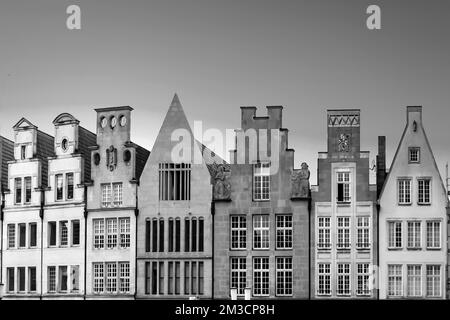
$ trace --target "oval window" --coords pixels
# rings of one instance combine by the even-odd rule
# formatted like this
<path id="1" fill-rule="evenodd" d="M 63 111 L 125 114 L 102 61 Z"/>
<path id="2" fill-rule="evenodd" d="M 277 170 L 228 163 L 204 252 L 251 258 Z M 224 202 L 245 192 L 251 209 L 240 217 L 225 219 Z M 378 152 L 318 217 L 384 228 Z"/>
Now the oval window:
<path id="1" fill-rule="evenodd" d="M 112 115 L 110 122 L 111 120 L 111 128 L 112 128 L 116 127 L 117 123 L 117 118 L 113 116 Z"/>
<path id="2" fill-rule="evenodd" d="M 129 162 L 131 159 L 131 152 L 129 150 L 125 150 L 124 153 L 124 160 L 125 162 Z"/>
<path id="3" fill-rule="evenodd" d="M 123 114 L 120 118 L 120 124 L 123 128 L 125 126 L 127 122 L 127 119 Z"/>
<path id="4" fill-rule="evenodd" d="M 94 156 L 94 163 L 95 165 L 99 165 L 100 161 L 100 155 L 99 153 L 95 153 Z"/>
<path id="5" fill-rule="evenodd" d="M 100 121 L 100 124 L 102 128 L 105 128 L 107 124 L 107 120 L 106 117 L 102 117 Z"/>
<path id="6" fill-rule="evenodd" d="M 64 138 L 61 143 L 61 147 L 64 153 L 65 152 L 68 150 L 68 140 L 65 138 Z"/>

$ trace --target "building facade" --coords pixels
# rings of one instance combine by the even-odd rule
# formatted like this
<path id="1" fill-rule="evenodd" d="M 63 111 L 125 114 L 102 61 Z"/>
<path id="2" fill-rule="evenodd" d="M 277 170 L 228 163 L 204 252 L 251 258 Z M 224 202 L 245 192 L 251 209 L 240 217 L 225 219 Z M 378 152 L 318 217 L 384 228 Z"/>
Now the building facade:
<path id="1" fill-rule="evenodd" d="M 442 180 L 423 126 L 421 107 L 407 107 L 407 122 L 391 166 L 379 198 L 380 207 L 379 218 L 379 286 L 381 299 L 402 298 L 412 299 L 417 298 L 444 299 L 446 295 L 447 271 L 447 193 Z"/>
<path id="2" fill-rule="evenodd" d="M 149 154 L 147 150 L 131 142 L 130 135 L 131 115 L 132 107 L 114 107 L 97 109 L 97 145 L 91 148 L 91 180 L 87 185 L 86 240 L 86 299 L 112 299 L 116 298 L 127 299 L 134 299 L 136 284 L 135 262 L 136 258 L 137 196 L 139 179 Z"/>
<path id="3" fill-rule="evenodd" d="M 43 297 L 49 299 L 82 299 L 84 295 L 85 257 L 85 227 L 86 223 L 84 218 L 86 205 L 85 198 L 85 182 L 90 181 L 90 173 L 91 161 L 89 147 L 96 145 L 96 135 L 80 126 L 78 120 L 68 113 L 63 113 L 56 117 L 53 122 L 55 129 L 55 141 L 54 148 L 55 156 L 48 159 L 48 187 L 45 191 L 45 204 L 44 208 L 42 244 L 43 248 L 42 260 Z"/>
<path id="4" fill-rule="evenodd" d="M 325 298 L 351 298 L 365 299 L 376 298 L 377 293 L 373 285 L 373 274 L 377 259 L 377 226 L 376 185 L 369 185 L 369 152 L 360 151 L 360 110 L 347 110 L 328 110 L 327 119 L 327 152 L 320 152 L 318 160 L 318 175 L 317 186 L 313 186 L 311 190 L 312 197 L 311 220 L 311 297 L 316 299 Z"/>
<path id="5" fill-rule="evenodd" d="M 288 130 L 282 127 L 282 106 L 267 107 L 267 116 L 256 116 L 256 107 L 241 107 L 241 128 L 236 131 L 236 149 L 231 152 L 231 164 L 218 167 L 214 176 L 214 297 L 220 299 L 244 299 L 286 298 L 307 299 L 309 291 L 309 246 L 308 242 L 309 218 L 309 170 L 304 163 L 301 170 L 294 170 L 294 150 L 288 148 Z"/>
<path id="6" fill-rule="evenodd" d="M 213 223 L 211 211 L 212 193 L 211 176 L 207 165 L 202 156 L 202 146 L 195 140 L 179 99 L 175 95 L 164 120 L 143 173 L 139 190 L 139 203 L 137 257 L 137 299 L 163 299 L 212 298 L 213 291 L 212 284 L 212 241 Z M 182 150 L 178 148 L 181 142 Z"/>
<path id="7" fill-rule="evenodd" d="M 8 188 L 5 192 L 5 204 L 3 220 L 4 231 L 2 244 L 3 258 L 4 259 L 2 272 L 5 285 L 4 292 L 4 298 L 27 299 L 41 298 L 43 294 L 42 271 L 42 253 L 43 245 L 41 239 L 44 211 L 44 192 L 48 185 L 48 157 L 54 156 L 54 138 L 41 130 L 23 117 L 14 127 L 14 160 L 8 163 Z"/>

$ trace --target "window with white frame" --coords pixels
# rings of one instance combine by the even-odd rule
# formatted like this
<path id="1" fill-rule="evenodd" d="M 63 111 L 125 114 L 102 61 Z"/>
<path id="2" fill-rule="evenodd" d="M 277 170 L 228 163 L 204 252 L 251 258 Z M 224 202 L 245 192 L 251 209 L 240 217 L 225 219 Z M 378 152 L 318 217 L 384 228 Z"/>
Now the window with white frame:
<path id="1" fill-rule="evenodd" d="M 399 179 L 398 182 L 398 204 L 411 204 L 412 200 L 411 199 L 411 179 Z"/>
<path id="2" fill-rule="evenodd" d="M 48 292 L 51 293 L 56 292 L 56 267 L 54 266 L 48 266 Z"/>
<path id="3" fill-rule="evenodd" d="M 106 292 L 109 293 L 113 293 L 117 291 L 117 263 L 115 262 L 107 262 L 105 266 L 106 266 Z"/>
<path id="4" fill-rule="evenodd" d="M 269 249 L 269 234 L 270 230 L 269 221 L 269 215 L 254 215 L 253 218 L 253 248 L 256 249 Z"/>
<path id="5" fill-rule="evenodd" d="M 421 265 L 407 265 L 407 295 L 410 297 L 420 297 L 422 294 L 422 290 L 421 285 L 422 281 L 421 270 Z"/>
<path id="6" fill-rule="evenodd" d="M 401 296 L 403 295 L 403 291 L 402 289 L 403 285 L 402 276 L 402 265 L 388 265 L 388 296 L 395 297 Z"/>
<path id="7" fill-rule="evenodd" d="M 318 248 L 321 249 L 328 249 L 331 247 L 331 243 L 330 230 L 331 232 L 330 222 L 331 218 L 329 217 L 318 217 Z"/>
<path id="8" fill-rule="evenodd" d="M 101 185 L 102 199 L 101 201 L 102 207 L 117 207 L 122 205 L 123 203 L 123 187 L 122 183 L 111 183 L 109 184 L 103 184 Z"/>
<path id="9" fill-rule="evenodd" d="M 409 221 L 407 222 L 408 234 L 408 240 L 407 244 L 408 248 L 412 249 L 416 249 L 421 248 L 421 222 L 419 221 Z"/>
<path id="10" fill-rule="evenodd" d="M 7 228 L 8 234 L 7 232 L 8 238 L 8 249 L 12 249 L 15 248 L 16 244 L 15 232 L 16 228 L 15 224 L 8 224 L 8 230 Z"/>
<path id="11" fill-rule="evenodd" d="M 350 177 L 350 172 L 337 172 L 337 201 L 340 202 L 350 202 L 351 198 L 350 192 L 351 188 L 350 189 L 351 184 Z"/>
<path id="12" fill-rule="evenodd" d="M 337 295 L 350 295 L 350 264 L 348 263 L 338 263 L 337 266 Z"/>
<path id="13" fill-rule="evenodd" d="M 129 262 L 101 262 L 99 263 L 93 263 L 93 277 L 94 293 L 106 293 L 110 294 L 125 293 L 130 293 L 130 266 Z"/>
<path id="14" fill-rule="evenodd" d="M 122 183 L 114 183 L 112 184 L 113 188 L 113 206 L 116 207 L 121 206 L 123 202 L 123 187 Z"/>
<path id="15" fill-rule="evenodd" d="M 104 264 L 102 263 L 93 263 L 93 278 L 94 282 L 93 289 L 94 293 L 102 293 L 104 290 Z"/>
<path id="16" fill-rule="evenodd" d="M 440 297 L 442 296 L 441 289 L 441 266 L 439 265 L 427 265 L 426 268 L 426 287 L 427 285 L 426 293 L 427 297 Z"/>
<path id="17" fill-rule="evenodd" d="M 340 249 L 349 249 L 350 247 L 350 217 L 338 217 L 337 220 L 337 248 Z"/>
<path id="18" fill-rule="evenodd" d="M 231 284 L 230 288 L 236 288 L 237 290 L 237 294 L 241 296 L 245 295 L 246 282 L 247 272 L 246 261 L 246 257 L 232 257 L 231 260 L 231 274 L 230 276 L 231 280 Z"/>
<path id="19" fill-rule="evenodd" d="M 276 249 L 292 249 L 293 230 L 292 215 L 276 215 Z"/>
<path id="20" fill-rule="evenodd" d="M 79 265 L 73 265 L 70 267 L 71 277 L 71 292 L 78 292 L 79 290 Z"/>
<path id="21" fill-rule="evenodd" d="M 408 150 L 408 162 L 411 163 L 420 163 L 420 148 L 418 147 L 410 147 Z"/>
<path id="22" fill-rule="evenodd" d="M 246 247 L 246 243 L 247 237 L 246 239 L 247 229 L 247 220 L 246 216 L 242 215 L 238 215 L 234 216 L 231 216 L 231 249 L 245 249 Z"/>
<path id="23" fill-rule="evenodd" d="M 60 229 L 60 246 L 67 246 L 68 244 L 68 221 L 60 221 L 59 225 Z"/>
<path id="24" fill-rule="evenodd" d="M 363 296 L 370 295 L 370 288 L 369 284 L 370 276 L 370 272 L 369 263 L 358 263 L 357 266 L 357 287 L 356 294 L 359 295 Z"/>
<path id="25" fill-rule="evenodd" d="M 56 196 L 56 200 L 58 201 L 63 200 L 64 188 L 63 178 L 63 174 L 57 174 L 56 176 L 55 174 Z"/>
<path id="26" fill-rule="evenodd" d="M 258 257 L 258 258 L 254 258 L 253 263 L 253 285 L 254 283 L 253 292 L 253 296 L 269 296 L 269 257 Z"/>
<path id="27" fill-rule="evenodd" d="M 402 248 L 402 222 L 400 221 L 389 221 L 388 224 L 388 248 L 396 249 L 401 248 Z"/>
<path id="28" fill-rule="evenodd" d="M 120 262 L 119 265 L 119 291 L 123 293 L 129 292 L 130 290 L 130 266 L 129 262 Z"/>
<path id="29" fill-rule="evenodd" d="M 262 162 L 254 164 L 253 183 L 253 200 L 258 201 L 270 200 L 270 163 L 266 162 Z"/>
<path id="30" fill-rule="evenodd" d="M 431 191 L 431 179 L 429 178 L 422 178 L 418 179 L 418 204 L 430 204 L 431 202 L 431 195 L 430 197 Z"/>
<path id="31" fill-rule="evenodd" d="M 366 216 L 361 216 L 363 217 L 357 217 L 357 242 L 356 247 L 359 249 L 369 249 L 370 247 L 370 217 Z"/>
<path id="32" fill-rule="evenodd" d="M 102 203 L 102 207 L 107 207 L 111 205 L 112 191 L 112 185 L 110 184 L 102 184 L 101 187 Z"/>
<path id="33" fill-rule="evenodd" d="M 119 223 L 120 243 L 120 247 L 123 248 L 129 248 L 130 246 L 130 218 L 119 218 Z"/>
<path id="34" fill-rule="evenodd" d="M 105 220 L 103 219 L 95 219 L 93 220 L 94 230 L 94 248 L 98 249 L 103 248 L 104 248 L 105 240 Z"/>
<path id="35" fill-rule="evenodd" d="M 427 248 L 430 249 L 440 249 L 441 247 L 441 225 L 440 221 L 428 221 L 426 222 L 427 228 Z"/>
<path id="36" fill-rule="evenodd" d="M 25 192 L 25 202 L 26 204 L 31 202 L 32 190 L 32 181 L 31 177 L 26 177 L 24 178 Z"/>
<path id="37" fill-rule="evenodd" d="M 111 219 L 106 219 L 106 234 L 107 244 L 107 248 L 113 248 L 117 246 L 117 230 L 118 232 L 117 225 L 117 221 L 116 217 Z"/>
<path id="38" fill-rule="evenodd" d="M 320 295 L 330 295 L 331 293 L 331 273 L 330 264 L 328 263 L 319 263 L 317 268 L 318 272 L 318 283 L 317 294 Z"/>
<path id="39" fill-rule="evenodd" d="M 292 296 L 293 292 L 293 276 L 292 257 L 277 257 L 276 260 L 276 296 Z"/>
<path id="40" fill-rule="evenodd" d="M 68 291 L 68 270 L 67 266 L 59 266 L 58 273 L 58 292 L 64 292 L 64 293 Z"/>
<path id="41" fill-rule="evenodd" d="M 16 178 L 14 179 L 15 183 L 15 204 L 21 204 L 22 202 L 22 178 Z"/>
<path id="42" fill-rule="evenodd" d="M 74 174 L 72 173 L 67 173 L 66 176 L 66 199 L 68 200 L 72 200 L 74 196 Z"/>

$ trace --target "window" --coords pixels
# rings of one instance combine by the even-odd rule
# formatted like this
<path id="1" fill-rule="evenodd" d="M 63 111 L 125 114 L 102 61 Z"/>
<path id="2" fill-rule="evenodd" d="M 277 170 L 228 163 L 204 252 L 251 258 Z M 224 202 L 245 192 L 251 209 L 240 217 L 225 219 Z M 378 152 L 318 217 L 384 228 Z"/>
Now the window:
<path id="1" fill-rule="evenodd" d="M 104 237 L 105 230 L 104 219 L 95 219 L 93 220 L 94 228 L 94 248 L 98 249 L 103 248 L 104 248 L 104 244 L 105 240 Z"/>
<path id="2" fill-rule="evenodd" d="M 234 257 L 236 258 L 231 258 L 231 276 L 230 274 L 231 282 L 231 288 L 236 288 L 237 290 L 237 294 L 241 296 L 245 294 L 246 282 L 247 273 L 246 262 L 246 258 L 244 257 Z"/>
<path id="3" fill-rule="evenodd" d="M 21 151 L 21 158 L 19 159 L 24 160 L 26 159 L 26 145 L 21 145 L 20 149 Z"/>
<path id="4" fill-rule="evenodd" d="M 122 183 L 113 183 L 113 192 L 114 190 L 113 205 L 114 207 L 121 206 L 123 202 L 123 187 Z"/>
<path id="5" fill-rule="evenodd" d="M 159 221 L 159 252 L 164 252 L 164 219 L 161 218 Z"/>
<path id="6" fill-rule="evenodd" d="M 388 222 L 388 230 L 389 234 L 388 243 L 388 248 L 392 248 L 393 249 L 397 248 L 402 248 L 402 223 L 399 221 L 392 221 Z"/>
<path id="7" fill-rule="evenodd" d="M 49 266 L 48 269 L 48 292 L 51 293 L 56 292 L 56 267 L 54 266 Z"/>
<path id="8" fill-rule="evenodd" d="M 111 206 L 112 187 L 112 185 L 110 184 L 103 184 L 101 185 L 102 195 L 102 207 L 107 207 Z"/>
<path id="9" fill-rule="evenodd" d="M 438 265 L 427 265 L 426 268 L 426 278 L 427 292 L 426 290 L 427 297 L 441 297 L 441 267 Z"/>
<path id="10" fill-rule="evenodd" d="M 185 284 L 184 286 L 185 290 L 184 294 L 186 295 L 190 294 L 190 262 L 185 262 Z"/>
<path id="11" fill-rule="evenodd" d="M 350 202 L 351 199 L 350 194 L 350 172 L 337 172 L 337 201 L 340 202 Z"/>
<path id="12" fill-rule="evenodd" d="M 190 220 L 186 218 L 185 221 L 185 252 L 189 252 L 190 250 Z"/>
<path id="13" fill-rule="evenodd" d="M 28 285 L 29 283 L 28 290 L 30 292 L 36 292 L 36 286 L 37 282 L 36 277 L 36 267 L 29 267 L 28 270 Z"/>
<path id="14" fill-rule="evenodd" d="M 18 225 L 19 229 L 19 248 L 23 248 L 26 247 L 26 224 L 20 224 Z"/>
<path id="15" fill-rule="evenodd" d="M 388 265 L 388 296 L 402 296 L 403 293 L 402 288 L 403 284 L 402 283 L 402 266 L 400 265 Z"/>
<path id="16" fill-rule="evenodd" d="M 196 252 L 197 250 L 197 220 L 196 218 L 192 218 L 191 223 L 191 240 L 192 238 L 191 245 L 191 250 L 192 252 Z"/>
<path id="17" fill-rule="evenodd" d="M 169 261 L 168 264 L 168 294 L 171 295 L 174 293 L 174 265 L 173 261 Z"/>
<path id="18" fill-rule="evenodd" d="M 357 245 L 356 245 L 358 249 L 366 249 L 370 248 L 370 222 L 369 217 L 357 217 Z"/>
<path id="19" fill-rule="evenodd" d="M 61 292 L 67 292 L 68 288 L 68 279 L 67 266 L 59 266 L 59 276 L 58 291 Z"/>
<path id="20" fill-rule="evenodd" d="M 67 172 L 66 177 L 67 195 L 67 197 L 66 195 L 67 200 L 72 200 L 74 196 L 74 174 L 72 173 L 68 173 Z"/>
<path id="21" fill-rule="evenodd" d="M 114 183 L 110 184 L 102 184 L 101 186 L 102 194 L 102 198 L 101 203 L 102 207 L 117 207 L 122 205 L 123 203 L 123 187 L 122 183 Z"/>
<path id="22" fill-rule="evenodd" d="M 65 152 L 68 150 L 68 140 L 65 138 L 64 138 L 61 143 L 61 147 L 64 153 Z"/>
<path id="23" fill-rule="evenodd" d="M 15 204 L 21 204 L 22 202 L 22 178 L 15 178 Z"/>
<path id="24" fill-rule="evenodd" d="M 164 201 L 183 201 L 190 200 L 191 196 L 191 190 L 190 186 L 191 182 L 191 164 L 179 163 L 180 164 L 172 163 L 159 163 L 159 200 Z"/>
<path id="25" fill-rule="evenodd" d="M 159 263 L 159 286 L 158 284 L 159 289 L 159 293 L 160 295 L 164 294 L 164 274 L 165 272 L 164 267 L 164 263 L 165 262 L 161 261 Z"/>
<path id="26" fill-rule="evenodd" d="M 119 220 L 120 240 L 120 247 L 123 248 L 129 248 L 130 246 L 130 218 L 120 218 Z"/>
<path id="27" fill-rule="evenodd" d="M 408 162 L 411 163 L 420 163 L 420 148 L 416 147 L 410 147 L 408 150 Z"/>
<path id="28" fill-rule="evenodd" d="M 107 242 L 107 248 L 113 248 L 117 246 L 117 219 L 115 218 L 111 218 L 113 219 L 106 219 Z"/>
<path id="29" fill-rule="evenodd" d="M 105 292 L 110 294 L 125 293 L 129 293 L 130 289 L 130 266 L 129 262 L 108 262 L 104 263 L 93 263 L 94 289 L 94 293 L 101 293 Z"/>
<path id="30" fill-rule="evenodd" d="M 78 265 L 75 265 L 71 266 L 71 291 L 74 292 L 78 292 L 79 290 L 79 267 Z"/>
<path id="31" fill-rule="evenodd" d="M 63 200 L 63 192 L 64 188 L 63 181 L 63 176 L 62 174 L 58 174 L 55 176 L 56 182 L 56 200 L 58 201 Z"/>
<path id="32" fill-rule="evenodd" d="M 7 270 L 7 282 L 8 280 L 7 287 L 7 291 L 10 292 L 14 292 L 15 290 L 15 269 L 11 267 L 8 267 Z"/>
<path id="33" fill-rule="evenodd" d="M 180 252 L 181 242 L 181 225 L 180 218 L 176 218 L 175 223 L 175 250 L 176 252 Z"/>
<path id="34" fill-rule="evenodd" d="M 418 297 L 422 295 L 421 284 L 421 266 L 419 265 L 407 265 L 407 295 L 410 297 Z"/>
<path id="35" fill-rule="evenodd" d="M 276 243 L 277 249 L 292 249 L 293 231 L 292 215 L 276 215 Z"/>
<path id="36" fill-rule="evenodd" d="M 180 294 L 180 281 L 181 277 L 180 272 L 181 265 L 180 262 L 175 262 L 175 294 L 178 295 Z"/>
<path id="37" fill-rule="evenodd" d="M 49 238 L 49 246 L 56 246 L 56 222 L 48 222 Z"/>
<path id="38" fill-rule="evenodd" d="M 292 296 L 293 292 L 293 274 L 292 261 L 292 257 L 280 257 L 276 259 L 276 296 Z"/>
<path id="39" fill-rule="evenodd" d="M 151 242 L 151 220 L 147 219 L 146 218 L 145 225 L 145 252 L 150 252 Z"/>
<path id="40" fill-rule="evenodd" d="M 398 182 L 398 204 L 411 204 L 411 180 L 409 179 L 399 179 Z"/>
<path id="41" fill-rule="evenodd" d="M 258 163 L 254 165 L 253 186 L 253 197 L 254 201 L 265 201 L 270 200 L 270 163 Z"/>
<path id="42" fill-rule="evenodd" d="M 337 295 L 350 295 L 350 264 L 348 263 L 338 263 L 337 266 Z"/>
<path id="43" fill-rule="evenodd" d="M 26 271 L 25 267 L 20 267 L 16 268 L 18 269 L 18 291 L 23 293 L 24 292 L 26 291 Z"/>
<path id="44" fill-rule="evenodd" d="M 117 290 L 117 264 L 114 262 L 110 262 L 106 263 L 106 292 L 111 293 L 116 292 Z"/>
<path id="45" fill-rule="evenodd" d="M 370 273 L 369 264 L 367 263 L 358 263 L 357 266 L 357 289 L 356 294 L 359 295 L 370 295 L 370 289 L 369 282 L 370 276 L 369 278 Z"/>
<path id="46" fill-rule="evenodd" d="M 337 248 L 340 249 L 350 249 L 350 217 L 338 217 L 337 220 Z"/>
<path id="47" fill-rule="evenodd" d="M 253 218 L 253 245 L 254 249 L 269 249 L 269 215 L 255 215 Z"/>
<path id="48" fill-rule="evenodd" d="M 60 232 L 60 246 L 67 246 L 68 244 L 68 222 L 66 221 L 61 221 L 59 222 Z"/>
<path id="49" fill-rule="evenodd" d="M 246 240 L 247 225 L 246 220 L 247 222 L 246 216 L 241 215 L 239 216 L 231 216 L 231 249 L 245 249 L 246 247 Z"/>
<path id="50" fill-rule="evenodd" d="M 31 201 L 32 190 L 31 177 L 26 177 L 24 178 L 25 186 L 25 203 L 30 203 Z"/>
<path id="51" fill-rule="evenodd" d="M 254 258 L 253 263 L 253 296 L 269 296 L 269 257 L 262 257 L 260 258 Z"/>
<path id="52" fill-rule="evenodd" d="M 193 261 L 195 262 L 191 262 L 191 294 L 196 295 L 197 293 L 197 262 Z"/>
<path id="53" fill-rule="evenodd" d="M 157 219 L 153 219 L 152 224 L 152 250 L 153 252 L 157 252 L 158 250 L 158 245 L 157 247 L 158 241 L 158 223 Z"/>
<path id="54" fill-rule="evenodd" d="M 29 246 L 32 247 L 36 247 L 37 245 L 37 223 L 30 223 L 29 226 Z"/>
<path id="55" fill-rule="evenodd" d="M 421 222 L 419 221 L 408 221 L 407 225 L 408 227 L 408 248 L 413 249 L 417 249 L 421 248 Z"/>
<path id="56" fill-rule="evenodd" d="M 318 248 L 321 249 L 328 249 L 331 247 L 330 232 L 330 217 L 318 217 Z"/>
<path id="57" fill-rule="evenodd" d="M 431 202 L 430 197 L 431 183 L 431 179 L 425 178 L 421 178 L 419 179 L 418 180 L 418 204 L 430 204 Z"/>
<path id="58" fill-rule="evenodd" d="M 331 275 L 330 264 L 328 263 L 319 263 L 318 266 L 318 286 L 317 291 L 318 289 L 318 295 L 330 295 L 331 293 Z"/>
<path id="59" fill-rule="evenodd" d="M 93 274 L 94 282 L 94 287 L 93 289 L 94 293 L 100 293 L 104 291 L 104 264 L 102 263 L 94 263 L 93 266 L 93 270 L 94 270 Z"/>
<path id="60" fill-rule="evenodd" d="M 15 224 L 8 224 L 8 249 L 10 249 L 15 248 Z"/>
<path id="61" fill-rule="evenodd" d="M 80 221 L 78 220 L 72 220 L 72 245 L 79 245 L 80 243 Z"/>
<path id="62" fill-rule="evenodd" d="M 440 249 L 441 247 L 441 240 L 440 229 L 441 229 L 440 225 L 441 225 L 440 221 L 427 221 L 427 248 L 430 249 Z"/>
<path id="63" fill-rule="evenodd" d="M 174 250 L 174 222 L 173 218 L 169 218 L 169 223 L 168 227 L 169 231 L 168 238 L 168 250 L 169 252 L 173 252 Z"/>
<path id="64" fill-rule="evenodd" d="M 199 252 L 203 252 L 204 250 L 204 219 L 200 217 L 198 220 L 199 235 L 198 236 L 198 250 Z"/>

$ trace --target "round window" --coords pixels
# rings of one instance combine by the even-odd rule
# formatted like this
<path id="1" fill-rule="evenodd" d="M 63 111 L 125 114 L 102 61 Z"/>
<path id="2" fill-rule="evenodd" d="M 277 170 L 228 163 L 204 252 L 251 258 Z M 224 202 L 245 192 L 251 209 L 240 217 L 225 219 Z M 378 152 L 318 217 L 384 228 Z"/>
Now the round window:
<path id="1" fill-rule="evenodd" d="M 100 124 L 102 128 L 105 128 L 107 124 L 107 120 L 106 117 L 102 117 L 100 121 Z"/>
<path id="2" fill-rule="evenodd" d="M 64 138 L 61 143 L 61 147 L 64 153 L 65 152 L 68 150 L 68 140 L 65 138 Z"/>
<path id="3" fill-rule="evenodd" d="M 113 116 L 112 118 L 111 116 L 111 128 L 112 128 L 116 127 L 117 123 L 117 118 Z"/>

